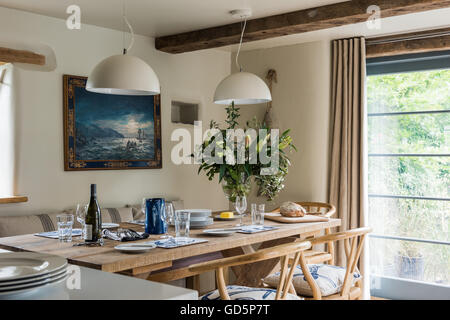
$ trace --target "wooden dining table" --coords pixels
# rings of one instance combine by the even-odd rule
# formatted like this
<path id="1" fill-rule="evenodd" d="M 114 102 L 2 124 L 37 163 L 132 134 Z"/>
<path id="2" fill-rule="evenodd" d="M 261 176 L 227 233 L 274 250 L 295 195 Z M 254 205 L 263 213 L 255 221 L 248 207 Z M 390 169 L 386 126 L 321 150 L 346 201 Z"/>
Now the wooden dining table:
<path id="1" fill-rule="evenodd" d="M 311 237 L 320 233 L 326 228 L 338 227 L 341 223 L 340 219 L 329 219 L 329 221 L 323 222 L 285 224 L 266 220 L 265 225 L 279 227 L 276 229 L 252 234 L 236 233 L 228 237 L 219 237 L 207 236 L 203 233 L 203 229 L 191 229 L 190 237 L 208 240 L 207 242 L 181 247 L 168 249 L 164 248 L 156 248 L 144 253 L 135 254 L 123 253 L 113 248 L 121 242 L 105 239 L 103 246 L 74 246 L 74 243 L 82 241 L 75 238 L 72 243 L 64 243 L 57 240 L 42 237 L 31 234 L 0 238 L 0 249 L 19 252 L 27 251 L 52 254 L 66 258 L 70 264 L 96 269 L 108 272 L 119 273 L 154 281 L 164 282 L 196 276 L 197 275 L 189 271 L 188 266 L 195 263 L 254 252 L 255 248 L 266 248 Z M 273 271 L 279 262 L 276 258 L 245 266 L 232 268 L 236 278 L 235 284 L 254 286 Z M 236 226 L 236 221 L 215 221 L 209 228 L 227 228 Z M 143 226 L 123 222 L 119 227 L 132 229 L 136 231 L 143 231 Z M 148 239 L 129 243 L 137 243 L 160 239 L 162 235 L 151 235 Z M 244 223 L 250 224 L 249 218 L 243 218 Z M 168 233 L 173 234 L 175 230 L 171 227 Z"/>

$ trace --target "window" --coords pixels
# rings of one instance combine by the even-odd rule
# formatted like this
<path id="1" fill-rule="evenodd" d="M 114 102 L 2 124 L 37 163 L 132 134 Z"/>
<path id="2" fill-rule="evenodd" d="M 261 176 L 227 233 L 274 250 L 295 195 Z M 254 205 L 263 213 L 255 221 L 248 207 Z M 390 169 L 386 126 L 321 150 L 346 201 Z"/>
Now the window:
<path id="1" fill-rule="evenodd" d="M 367 59 L 368 157 L 369 222 L 374 232 L 370 237 L 370 266 L 372 281 L 373 295 L 390 298 L 433 298 L 429 294 L 450 295 L 450 52 L 408 55 L 387 58 Z"/>

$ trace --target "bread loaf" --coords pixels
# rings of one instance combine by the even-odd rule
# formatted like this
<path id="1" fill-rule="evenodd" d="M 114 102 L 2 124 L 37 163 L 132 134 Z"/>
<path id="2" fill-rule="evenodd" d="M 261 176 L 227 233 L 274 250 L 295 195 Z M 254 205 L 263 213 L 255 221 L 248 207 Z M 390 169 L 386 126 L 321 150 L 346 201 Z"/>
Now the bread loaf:
<path id="1" fill-rule="evenodd" d="M 281 206 L 280 208 L 280 212 L 282 216 L 291 217 L 302 217 L 306 214 L 306 210 L 300 205 L 297 204 L 293 202 L 284 202 Z"/>

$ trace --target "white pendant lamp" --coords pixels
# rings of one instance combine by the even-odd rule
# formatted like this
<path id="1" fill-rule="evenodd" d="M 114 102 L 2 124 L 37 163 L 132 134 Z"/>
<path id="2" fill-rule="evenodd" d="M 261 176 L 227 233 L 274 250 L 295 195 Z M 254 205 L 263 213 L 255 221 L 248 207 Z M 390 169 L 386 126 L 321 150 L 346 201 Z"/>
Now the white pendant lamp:
<path id="1" fill-rule="evenodd" d="M 132 39 L 128 49 L 124 49 L 123 55 L 114 55 L 107 58 L 102 61 L 93 69 L 88 78 L 85 90 L 98 93 L 120 95 L 156 95 L 160 93 L 160 86 L 158 78 L 154 71 L 148 64 L 138 57 L 126 55 L 133 45 L 134 41 L 134 33 L 132 27 L 128 21 L 124 12 L 123 17 L 129 28 L 132 36 Z"/>
<path id="2" fill-rule="evenodd" d="M 270 102 L 272 99 L 269 88 L 263 80 L 254 74 L 246 72 L 243 72 L 238 60 L 246 25 L 247 18 L 251 16 L 251 11 L 248 9 L 244 10 L 233 10 L 231 13 L 233 17 L 238 17 L 244 20 L 240 41 L 236 58 L 236 63 L 237 67 L 240 71 L 229 76 L 222 80 L 217 87 L 214 96 L 214 103 L 224 105 L 230 105 L 233 101 L 236 105 L 249 104 L 256 104 Z"/>

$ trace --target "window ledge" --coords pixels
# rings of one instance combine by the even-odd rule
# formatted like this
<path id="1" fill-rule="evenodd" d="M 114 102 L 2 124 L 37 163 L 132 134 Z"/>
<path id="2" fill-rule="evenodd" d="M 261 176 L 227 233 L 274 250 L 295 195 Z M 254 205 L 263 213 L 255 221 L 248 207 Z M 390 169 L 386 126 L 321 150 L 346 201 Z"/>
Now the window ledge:
<path id="1" fill-rule="evenodd" d="M 21 203 L 23 203 L 28 201 L 28 197 L 24 196 L 13 196 L 11 197 L 0 197 L 0 204 Z"/>

